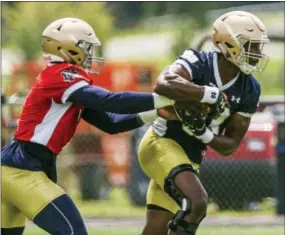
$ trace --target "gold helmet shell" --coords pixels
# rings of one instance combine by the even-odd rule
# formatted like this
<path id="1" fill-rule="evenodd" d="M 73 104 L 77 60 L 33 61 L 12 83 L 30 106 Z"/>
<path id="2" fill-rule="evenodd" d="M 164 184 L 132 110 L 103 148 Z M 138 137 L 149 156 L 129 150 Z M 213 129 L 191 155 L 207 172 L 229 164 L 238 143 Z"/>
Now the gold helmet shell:
<path id="1" fill-rule="evenodd" d="M 44 58 L 52 62 L 65 62 L 75 64 L 82 67 L 86 68 L 88 72 L 97 74 L 101 71 L 96 71 L 92 69 L 93 65 L 93 61 L 99 63 L 101 68 L 103 62 L 103 58 L 94 55 L 95 51 L 101 44 L 94 31 L 92 27 L 86 22 L 80 19 L 74 18 L 63 18 L 55 21 L 49 24 L 45 29 L 42 34 L 42 47 L 44 54 Z"/>
<path id="2" fill-rule="evenodd" d="M 219 49 L 226 59 L 230 61 L 238 67 L 240 68 L 240 70 L 246 74 L 250 74 L 255 71 L 260 72 L 265 68 L 269 59 L 267 55 L 262 53 L 263 48 L 264 44 L 266 44 L 270 42 L 267 35 L 266 30 L 264 25 L 260 19 L 254 15 L 250 13 L 242 11 L 233 11 L 222 15 L 214 22 L 213 27 L 213 31 L 212 38 L 214 46 Z"/>

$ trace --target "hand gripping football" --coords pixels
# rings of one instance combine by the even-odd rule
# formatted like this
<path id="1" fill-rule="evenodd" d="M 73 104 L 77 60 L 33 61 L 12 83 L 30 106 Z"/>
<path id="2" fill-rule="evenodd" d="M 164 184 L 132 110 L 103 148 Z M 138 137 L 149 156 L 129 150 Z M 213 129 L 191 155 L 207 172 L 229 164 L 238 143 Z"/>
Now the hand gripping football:
<path id="1" fill-rule="evenodd" d="M 197 102 L 176 102 L 174 105 L 175 109 L 179 111 L 185 111 L 189 114 L 198 114 L 203 117 L 207 117 L 210 112 L 211 112 L 211 108 L 209 104 Z"/>

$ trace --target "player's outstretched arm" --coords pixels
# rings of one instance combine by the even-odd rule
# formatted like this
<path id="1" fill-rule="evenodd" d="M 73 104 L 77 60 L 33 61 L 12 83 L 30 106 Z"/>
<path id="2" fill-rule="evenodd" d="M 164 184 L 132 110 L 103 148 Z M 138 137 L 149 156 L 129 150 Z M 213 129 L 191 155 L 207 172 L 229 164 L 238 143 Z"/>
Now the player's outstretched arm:
<path id="1" fill-rule="evenodd" d="M 228 123 L 227 123 L 224 136 L 220 135 L 219 136 L 215 136 L 212 140 L 208 145 L 214 149 L 214 150 L 223 155 L 226 156 L 230 155 L 235 152 L 246 133 L 248 129 L 250 122 L 250 118 L 242 116 L 236 113 L 236 114 L 232 115 Z"/>
<path id="2" fill-rule="evenodd" d="M 158 95 L 154 93 L 132 92 L 111 92 L 105 89 L 95 86 L 88 85 L 81 88 L 75 91 L 68 97 L 67 101 L 93 110 L 125 114 L 137 113 L 160 108 L 171 105 L 175 102 L 163 96 Z"/>
<path id="3" fill-rule="evenodd" d="M 111 134 L 115 134 L 135 129 L 141 126 L 146 123 L 152 122 L 158 117 L 162 117 L 166 119 L 176 119 L 176 115 L 172 111 L 167 108 L 165 108 L 143 112 L 136 114 L 118 114 L 106 112 L 102 112 L 87 108 L 83 112 L 82 117 L 85 121 L 94 126 L 107 133 Z"/>
<path id="4" fill-rule="evenodd" d="M 192 78 L 188 71 L 180 64 L 174 64 L 168 68 L 163 71 L 159 76 L 156 83 L 154 90 L 157 94 L 164 96 L 168 98 L 176 101 L 180 101 L 199 102 L 212 104 L 216 102 L 220 93 L 217 87 L 201 86 L 197 85 L 191 82 Z"/>
<path id="5" fill-rule="evenodd" d="M 116 134 L 122 132 L 131 130 L 139 127 L 144 124 L 142 122 L 138 117 L 137 114 L 117 114 L 105 112 L 102 112 L 87 108 L 83 112 L 82 117 L 85 121 L 94 126 L 107 133 L 112 134 Z"/>

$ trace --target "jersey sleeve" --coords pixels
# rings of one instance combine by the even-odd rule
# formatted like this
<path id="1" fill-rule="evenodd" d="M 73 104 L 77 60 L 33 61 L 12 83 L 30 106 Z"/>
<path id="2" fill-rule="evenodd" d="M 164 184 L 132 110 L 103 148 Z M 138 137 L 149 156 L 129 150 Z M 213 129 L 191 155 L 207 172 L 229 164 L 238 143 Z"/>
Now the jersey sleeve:
<path id="1" fill-rule="evenodd" d="M 250 87 L 246 92 L 245 98 L 242 103 L 238 112 L 238 114 L 239 114 L 245 117 L 252 117 L 253 115 L 256 111 L 258 107 L 261 91 L 259 83 L 252 77 L 252 82 Z M 248 79 L 250 79 L 249 77 Z"/>
<path id="2" fill-rule="evenodd" d="M 102 112 L 95 110 L 86 108 L 83 112 L 82 117 L 85 121 L 94 126 L 107 133 L 111 134 L 115 134 L 123 132 L 132 130 L 141 126 L 142 126 L 143 123 L 139 122 L 137 116 L 137 114 L 119 114 L 107 112 Z"/>
<path id="3" fill-rule="evenodd" d="M 186 49 L 183 54 L 179 56 L 173 64 L 179 64 L 183 66 L 188 72 L 193 80 L 195 80 L 199 78 L 203 70 L 204 64 L 200 53 L 196 51 L 191 49 Z"/>
<path id="4" fill-rule="evenodd" d="M 67 100 L 72 93 L 85 86 L 87 86 L 91 84 L 91 80 L 88 79 L 87 75 L 83 73 L 83 72 L 76 68 L 71 67 L 71 68 L 62 69 L 62 70 L 54 72 L 50 74 L 49 75 L 49 79 L 45 79 L 44 86 L 45 90 L 53 99 L 56 103 L 61 103 L 63 104 L 67 102 Z"/>

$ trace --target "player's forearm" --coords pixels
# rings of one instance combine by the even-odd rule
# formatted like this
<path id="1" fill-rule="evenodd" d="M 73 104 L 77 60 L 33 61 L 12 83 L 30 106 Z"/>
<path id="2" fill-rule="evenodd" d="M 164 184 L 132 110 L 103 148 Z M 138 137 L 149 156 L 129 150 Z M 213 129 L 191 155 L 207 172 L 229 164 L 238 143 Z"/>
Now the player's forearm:
<path id="1" fill-rule="evenodd" d="M 107 133 L 111 134 L 115 134 L 132 130 L 137 128 L 148 122 L 150 122 L 154 120 L 158 117 L 157 112 L 156 110 L 144 112 L 137 114 L 118 114 L 106 112 L 100 112 L 90 109 L 85 109 L 83 113 L 82 118 L 89 123 Z"/>
<path id="2" fill-rule="evenodd" d="M 206 86 L 200 86 L 193 83 L 183 78 L 178 75 L 166 73 L 166 74 L 160 76 L 157 81 L 154 91 L 158 94 L 166 97 L 173 100 L 178 101 L 200 102 L 211 103 L 215 102 L 219 92 L 217 88 L 210 87 Z M 213 92 L 216 94 L 211 98 Z"/>
<path id="3" fill-rule="evenodd" d="M 236 151 L 247 131 L 250 123 L 250 118 L 241 116 L 237 113 L 235 113 L 230 116 L 227 120 L 224 126 L 223 133 L 225 134 L 221 135 L 214 135 L 212 131 L 208 128 L 206 128 L 205 133 L 199 136 L 194 136 L 202 142 L 213 148 L 214 150 L 223 155 L 226 156 L 230 155 Z"/>
<path id="4" fill-rule="evenodd" d="M 84 106 L 84 107 L 101 111 L 125 114 L 137 113 L 159 108 L 171 105 L 171 100 L 165 97 L 160 96 L 156 94 L 147 93 L 131 92 L 110 92 L 104 89 L 94 86 L 86 86 L 72 93 L 68 99 L 72 103 Z"/>
<path id="5" fill-rule="evenodd" d="M 202 99 L 203 95 L 203 88 L 190 82 L 189 81 L 178 76 L 175 78 L 167 73 L 159 77 L 155 86 L 154 90 L 157 94 L 165 96 L 176 101 L 194 101 L 198 102 Z"/>
<path id="6" fill-rule="evenodd" d="M 94 110 L 90 109 L 85 109 L 83 113 L 82 117 L 85 121 L 94 126 L 107 133 L 112 134 L 116 134 L 122 132 L 128 131 L 139 127 L 143 124 L 138 117 L 137 114 L 117 114 L 105 112 L 98 112 Z"/>
<path id="7" fill-rule="evenodd" d="M 238 145 L 234 139 L 224 136 L 220 135 L 219 136 L 215 136 L 213 139 L 208 145 L 209 146 L 215 150 L 215 151 L 224 156 L 228 156 L 235 152 L 238 146 Z"/>

